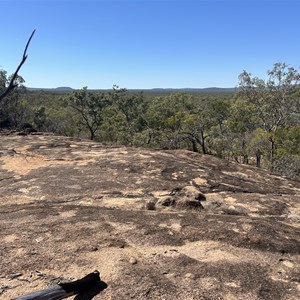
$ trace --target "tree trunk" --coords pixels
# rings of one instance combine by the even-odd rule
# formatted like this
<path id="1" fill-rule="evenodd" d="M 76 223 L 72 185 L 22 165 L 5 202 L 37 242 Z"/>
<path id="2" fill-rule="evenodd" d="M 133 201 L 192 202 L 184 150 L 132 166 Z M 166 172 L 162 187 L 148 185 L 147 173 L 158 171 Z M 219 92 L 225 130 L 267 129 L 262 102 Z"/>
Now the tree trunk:
<path id="1" fill-rule="evenodd" d="M 205 131 L 201 130 L 201 142 L 200 142 L 203 154 L 207 154 L 205 139 L 206 137 L 204 136 L 204 132 Z"/>
<path id="2" fill-rule="evenodd" d="M 244 154 L 243 157 L 243 164 L 247 164 L 248 166 L 249 162 L 248 155 L 246 154 Z"/>
<path id="3" fill-rule="evenodd" d="M 196 140 L 197 139 L 193 138 L 191 139 L 193 152 L 194 152 L 198 153 L 198 149 Z"/>
<path id="4" fill-rule="evenodd" d="M 261 153 L 260 149 L 257 149 L 255 155 L 256 153 L 256 167 L 260 168 L 261 166 Z"/>
<path id="5" fill-rule="evenodd" d="M 270 159 L 272 164 L 275 156 L 275 147 L 276 149 L 275 144 L 275 142 L 273 138 L 270 139 L 271 143 L 271 148 Z"/>
<path id="6" fill-rule="evenodd" d="M 94 140 L 95 134 L 94 136 L 94 132 L 91 132 L 90 139 L 93 140 Z"/>
<path id="7" fill-rule="evenodd" d="M 243 164 L 249 164 L 248 154 L 246 152 L 246 142 L 244 138 L 242 142 L 243 156 Z"/>

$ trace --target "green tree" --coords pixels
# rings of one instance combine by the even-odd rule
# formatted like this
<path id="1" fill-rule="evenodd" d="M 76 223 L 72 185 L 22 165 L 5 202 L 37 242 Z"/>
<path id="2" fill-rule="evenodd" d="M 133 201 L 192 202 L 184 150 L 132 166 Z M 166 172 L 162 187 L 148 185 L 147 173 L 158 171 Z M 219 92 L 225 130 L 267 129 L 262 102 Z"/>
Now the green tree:
<path id="1" fill-rule="evenodd" d="M 286 126 L 278 130 L 276 134 L 276 140 L 277 148 L 276 155 L 275 159 L 273 163 L 272 170 L 280 174 L 288 176 L 294 178 L 299 178 L 300 174 L 300 122 L 298 125 L 292 126 Z"/>
<path id="2" fill-rule="evenodd" d="M 69 95 L 65 97 L 68 105 L 77 112 L 78 112 L 81 118 L 81 124 L 86 127 L 89 132 L 91 140 L 94 140 L 96 132 L 100 129 L 103 121 L 103 111 L 110 103 L 110 102 L 106 94 L 102 93 L 93 93 L 88 91 L 86 86 L 82 89 L 74 91 Z"/>
<path id="3" fill-rule="evenodd" d="M 149 139 L 151 144 L 162 148 L 175 149 L 183 147 L 190 138 L 187 139 L 187 134 L 185 126 L 187 117 L 194 106 L 193 102 L 194 100 L 192 96 L 186 94 L 176 93 L 166 96 L 156 97 L 150 105 L 145 115 L 146 121 L 150 130 L 148 130 L 150 137 Z"/>
<path id="4" fill-rule="evenodd" d="M 0 127 L 4 127 L 12 129 L 22 129 L 26 122 L 30 114 L 30 108 L 25 98 L 26 93 L 26 89 L 24 85 L 25 80 L 21 76 L 17 75 L 14 78 L 14 84 L 16 87 L 5 96 L 0 103 Z M 10 76 L 7 76 L 7 72 L 3 70 L 0 70 L 0 94 L 7 89 L 7 86 L 11 81 L 14 74 Z"/>
<path id="5" fill-rule="evenodd" d="M 294 155 L 299 155 L 300 157 L 300 123 L 296 124 L 298 125 L 292 126 L 286 126 L 277 131 L 276 137 L 277 151 L 278 154 L 281 155 L 289 154 Z"/>
<path id="6" fill-rule="evenodd" d="M 211 128 L 215 123 L 212 117 L 212 99 L 200 99 L 199 103 L 195 102 L 195 107 L 191 109 L 189 113 L 185 115 L 184 124 L 184 131 L 188 137 L 192 144 L 192 150 L 195 152 L 199 152 L 198 144 L 199 145 L 203 154 L 208 154 L 210 151 L 207 144 L 207 139 L 211 138 Z"/>
<path id="7" fill-rule="evenodd" d="M 230 145 L 233 158 L 238 162 L 241 162 L 247 164 L 249 163 L 249 158 L 253 153 L 253 152 L 250 146 L 253 131 L 257 128 L 258 120 L 255 111 L 255 107 L 250 103 L 239 97 L 234 97 L 230 103 L 230 113 L 228 119 L 228 133 L 227 131 L 228 139 L 228 145 Z"/>
<path id="8" fill-rule="evenodd" d="M 8 83 L 7 74 L 8 73 L 4 70 L 0 69 L 0 94 L 4 93 L 5 90 Z"/>
<path id="9" fill-rule="evenodd" d="M 266 132 L 270 143 L 270 147 L 268 155 L 271 162 L 274 160 L 276 153 L 276 132 L 281 128 L 289 124 L 294 124 L 299 122 L 299 110 L 300 106 L 299 87 L 300 75 L 298 70 L 283 63 L 275 63 L 273 69 L 268 71 L 268 79 L 264 80 L 257 77 L 252 77 L 251 73 L 244 71 L 239 75 L 239 87 L 241 96 L 255 107 L 257 115 L 260 121 L 259 126 Z"/>
<path id="10" fill-rule="evenodd" d="M 228 120 L 230 112 L 230 102 L 227 100 L 221 99 L 217 99 L 211 103 L 211 110 L 210 115 L 213 121 L 213 125 L 210 130 L 211 131 L 210 146 L 213 150 L 213 154 L 215 154 L 219 157 L 230 157 L 231 143 L 229 138 L 228 125 Z"/>
<path id="11" fill-rule="evenodd" d="M 144 115 L 146 111 L 149 103 L 145 100 L 143 92 L 133 93 L 124 88 L 119 88 L 118 86 L 114 86 L 112 92 L 110 93 L 110 97 L 112 105 L 110 109 L 105 112 L 108 117 L 106 121 L 106 128 L 110 128 L 114 133 L 115 141 L 119 142 L 125 145 L 132 145 L 136 144 L 135 135 L 141 132 L 147 128 L 147 123 Z M 114 129 L 111 127 L 117 127 Z"/>

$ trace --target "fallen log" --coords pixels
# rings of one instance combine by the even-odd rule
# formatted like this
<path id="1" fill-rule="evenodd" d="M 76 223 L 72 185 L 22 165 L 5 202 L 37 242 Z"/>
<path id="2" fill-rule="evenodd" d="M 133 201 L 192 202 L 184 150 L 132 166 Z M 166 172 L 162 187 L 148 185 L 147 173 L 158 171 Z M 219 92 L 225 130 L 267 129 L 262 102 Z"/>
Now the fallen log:
<path id="1" fill-rule="evenodd" d="M 100 274 L 97 270 L 80 279 L 72 282 L 61 283 L 55 286 L 42 290 L 38 291 L 25 295 L 9 299 L 12 300 L 58 300 L 67 298 L 76 295 L 75 300 L 89 300 L 106 288 L 107 284 L 100 279 Z"/>

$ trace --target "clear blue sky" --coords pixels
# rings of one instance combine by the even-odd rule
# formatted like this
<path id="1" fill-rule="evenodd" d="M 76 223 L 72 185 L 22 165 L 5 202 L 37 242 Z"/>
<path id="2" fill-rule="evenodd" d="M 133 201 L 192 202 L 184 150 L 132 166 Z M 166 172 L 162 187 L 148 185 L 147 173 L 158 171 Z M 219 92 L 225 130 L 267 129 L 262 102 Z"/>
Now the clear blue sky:
<path id="1" fill-rule="evenodd" d="M 114 84 L 127 88 L 172 88 L 235 87 L 238 82 L 238 76 L 244 69 L 261 78 L 277 62 L 284 62 L 295 67 L 299 67 L 300 43 L 299 33 L 300 25 L 300 1 L 294 0 L 239 0 L 234 1 L 226 0 L 193 0 L 101 0 L 29 1 L 0 0 L 1 19 L 0 34 L 0 67 L 12 74 L 20 61 L 27 40 L 33 29 L 37 30 L 28 50 L 28 59 L 20 72 L 29 87 L 48 87 L 69 86 L 75 88 L 86 86 L 90 88 L 111 88 Z"/>

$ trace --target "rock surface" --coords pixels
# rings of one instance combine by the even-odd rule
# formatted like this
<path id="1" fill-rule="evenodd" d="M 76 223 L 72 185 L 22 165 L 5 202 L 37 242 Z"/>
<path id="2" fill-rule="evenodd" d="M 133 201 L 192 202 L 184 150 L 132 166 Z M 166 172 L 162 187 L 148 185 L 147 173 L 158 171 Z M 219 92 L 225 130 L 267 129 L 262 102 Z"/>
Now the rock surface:
<path id="1" fill-rule="evenodd" d="M 36 135 L 20 136 L 0 136 L 0 230 L 1 234 L 0 255 L 0 299 L 6 299 L 44 288 L 63 279 L 72 280 L 80 278 L 96 269 L 100 271 L 102 279 L 109 287 L 94 298 L 98 299 L 250 299 L 295 300 L 300 298 L 300 183 L 270 174 L 262 170 L 186 151 L 160 151 L 122 147 L 116 148 L 85 140 L 47 135 Z M 186 202 L 196 206 L 191 208 Z"/>

